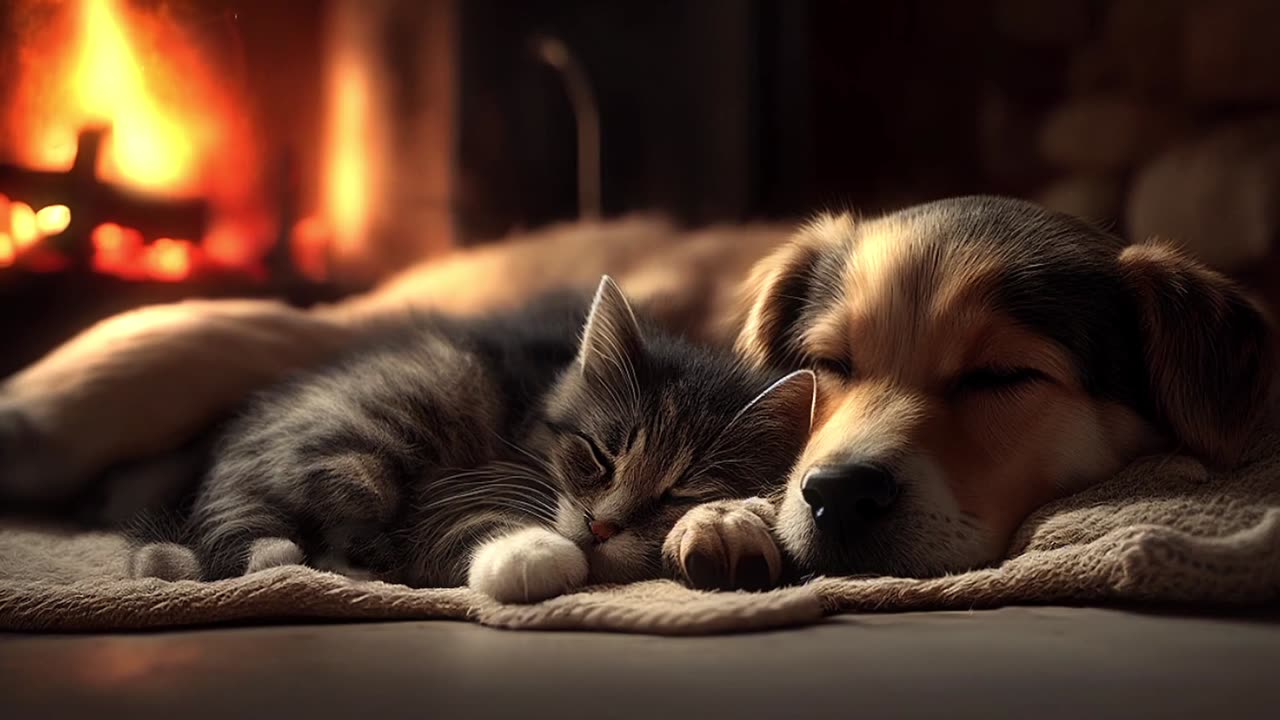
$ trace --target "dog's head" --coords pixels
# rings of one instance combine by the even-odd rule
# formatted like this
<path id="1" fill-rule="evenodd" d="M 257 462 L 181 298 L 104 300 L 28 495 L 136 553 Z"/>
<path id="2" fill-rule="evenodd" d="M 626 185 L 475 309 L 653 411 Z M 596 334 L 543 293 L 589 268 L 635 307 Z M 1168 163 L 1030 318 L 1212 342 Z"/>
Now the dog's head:
<path id="1" fill-rule="evenodd" d="M 1236 462 L 1270 392 L 1273 362 L 1272 340 L 1264 314 L 1227 280 L 1166 246 L 1132 246 L 1081 221 L 1015 200 L 975 197 L 936 202 L 867 221 L 844 215 L 819 217 L 755 270 L 738 350 L 757 363 L 813 368 L 819 373 L 820 400 L 813 436 L 790 478 L 779 516 L 779 538 L 801 567 L 829 575 L 866 572 L 913 576 L 933 575 L 991 563 L 1002 556 L 1015 530 L 1035 508 L 1114 473 L 1139 454 L 1166 448 L 1181 448 L 1217 465 Z"/>

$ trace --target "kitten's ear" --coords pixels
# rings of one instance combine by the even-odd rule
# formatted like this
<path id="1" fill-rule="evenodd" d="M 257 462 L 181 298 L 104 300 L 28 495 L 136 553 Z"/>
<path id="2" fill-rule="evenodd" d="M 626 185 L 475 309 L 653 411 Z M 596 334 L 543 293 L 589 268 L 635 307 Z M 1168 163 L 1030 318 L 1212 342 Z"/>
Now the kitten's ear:
<path id="1" fill-rule="evenodd" d="M 595 295 L 583 332 L 577 361 L 584 375 L 609 380 L 625 381 L 634 376 L 635 362 L 643 351 L 643 340 L 638 322 L 625 296 L 613 279 L 606 275 L 602 279 Z"/>
<path id="2" fill-rule="evenodd" d="M 799 370 L 781 378 L 746 405 L 730 423 L 730 433 L 743 437 L 750 437 L 753 445 L 784 457 L 798 456 L 807 442 L 812 426 L 817 397 L 817 385 L 815 373 L 810 370 Z"/>

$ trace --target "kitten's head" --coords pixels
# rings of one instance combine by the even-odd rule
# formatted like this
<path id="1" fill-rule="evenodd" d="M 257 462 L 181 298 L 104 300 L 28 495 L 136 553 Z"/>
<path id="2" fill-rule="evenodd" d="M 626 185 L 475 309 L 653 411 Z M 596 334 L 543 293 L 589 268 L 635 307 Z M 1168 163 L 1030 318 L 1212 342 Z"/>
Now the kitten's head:
<path id="1" fill-rule="evenodd" d="M 661 542 L 690 506 L 706 501 L 756 495 L 778 487 L 806 442 L 812 418 L 816 382 L 812 372 L 800 371 L 778 379 L 776 374 L 750 369 L 731 353 L 699 347 L 661 333 L 643 331 L 620 289 L 607 276 L 601 282 L 584 329 L 577 358 L 560 380 L 545 406 L 541 441 L 553 478 L 561 490 L 554 529 L 581 546 L 589 558 L 593 582 L 625 582 L 659 575 Z"/>

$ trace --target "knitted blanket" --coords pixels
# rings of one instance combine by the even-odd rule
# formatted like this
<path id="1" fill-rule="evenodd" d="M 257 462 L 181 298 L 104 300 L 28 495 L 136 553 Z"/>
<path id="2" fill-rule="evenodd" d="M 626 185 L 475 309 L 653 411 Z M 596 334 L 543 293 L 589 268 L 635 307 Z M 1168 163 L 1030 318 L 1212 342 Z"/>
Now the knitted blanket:
<path id="1" fill-rule="evenodd" d="M 534 605 L 502 605 L 464 589 L 414 589 L 377 582 L 360 582 L 302 567 L 281 567 L 214 583 L 127 578 L 124 540 L 110 533 L 66 531 L 12 520 L 0 525 L 0 629 L 35 631 L 113 630 L 270 620 L 450 618 L 509 628 L 601 630 L 676 635 L 745 631 L 814 622 L 832 613 L 988 607 L 1016 603 L 1086 604 L 1135 602 L 1195 608 L 1260 605 L 1280 601 L 1280 432 L 1268 430 L 1258 435 L 1244 465 L 1232 472 L 1211 472 L 1195 460 L 1179 456 L 1143 458 L 1113 479 L 1042 509 L 1022 527 L 1008 559 L 999 566 L 931 579 L 867 578 L 820 578 L 805 585 L 756 594 L 696 592 L 666 580 L 590 589 Z"/>

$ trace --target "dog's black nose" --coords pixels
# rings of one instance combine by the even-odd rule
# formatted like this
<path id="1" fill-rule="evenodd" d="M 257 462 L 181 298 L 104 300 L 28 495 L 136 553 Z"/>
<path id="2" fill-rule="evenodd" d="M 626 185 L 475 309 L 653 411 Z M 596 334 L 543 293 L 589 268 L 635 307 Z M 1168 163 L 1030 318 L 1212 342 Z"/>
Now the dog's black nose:
<path id="1" fill-rule="evenodd" d="M 802 496 L 810 507 L 816 523 L 821 531 L 851 531 L 860 525 L 882 516 L 892 505 L 898 494 L 898 486 L 891 472 L 882 466 L 866 463 L 848 464 L 816 467 L 809 471 L 802 484 Z"/>

